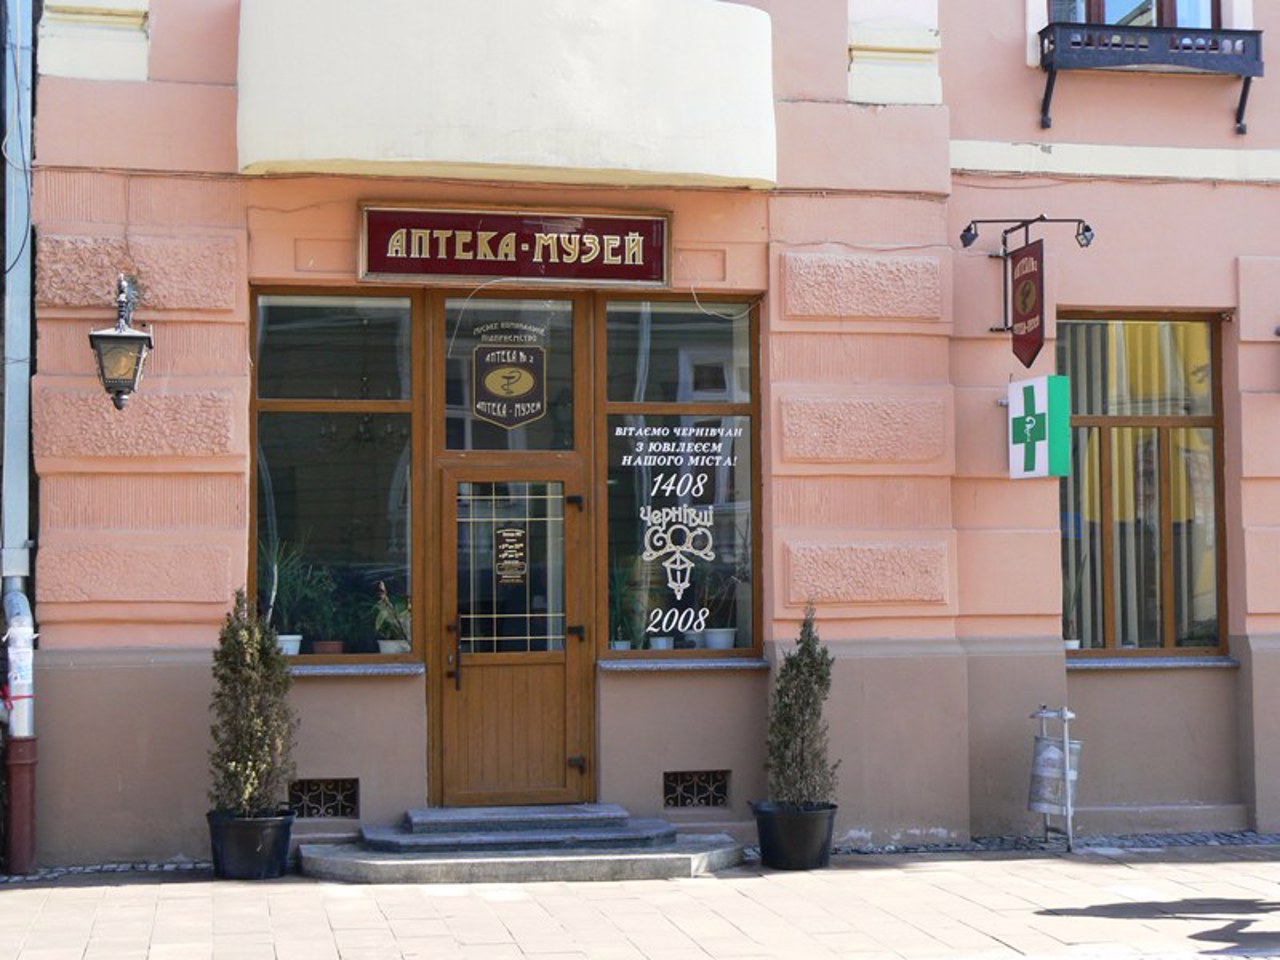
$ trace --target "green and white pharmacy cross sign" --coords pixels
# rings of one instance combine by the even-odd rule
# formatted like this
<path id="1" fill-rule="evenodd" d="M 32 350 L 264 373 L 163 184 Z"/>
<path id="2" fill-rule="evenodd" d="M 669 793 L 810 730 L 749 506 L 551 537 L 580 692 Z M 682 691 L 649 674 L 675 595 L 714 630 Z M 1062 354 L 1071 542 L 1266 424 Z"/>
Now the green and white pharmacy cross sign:
<path id="1" fill-rule="evenodd" d="M 1009 476 L 1014 479 L 1070 475 L 1070 405 L 1069 378 L 1065 376 L 1043 376 L 1009 383 L 1008 391 L 1009 431 Z"/>

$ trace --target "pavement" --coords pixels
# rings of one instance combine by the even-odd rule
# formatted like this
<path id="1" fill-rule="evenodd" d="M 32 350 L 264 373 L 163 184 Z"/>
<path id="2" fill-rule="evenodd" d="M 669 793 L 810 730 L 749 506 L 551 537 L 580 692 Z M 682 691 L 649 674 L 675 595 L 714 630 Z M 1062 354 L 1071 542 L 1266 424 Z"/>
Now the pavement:
<path id="1" fill-rule="evenodd" d="M 773 872 L 751 864 L 696 879 L 581 883 L 343 885 L 294 876 L 254 883 L 215 881 L 204 869 L 102 871 L 41 877 L 0 887 L 0 960 L 556 960 L 697 960 L 741 958 L 880 960 L 943 958 L 1095 958 L 1280 957 L 1280 845 L 1207 845 L 1146 848 L 1093 847 L 1073 853 L 1036 851 L 837 855 L 829 869 L 810 873 Z"/>

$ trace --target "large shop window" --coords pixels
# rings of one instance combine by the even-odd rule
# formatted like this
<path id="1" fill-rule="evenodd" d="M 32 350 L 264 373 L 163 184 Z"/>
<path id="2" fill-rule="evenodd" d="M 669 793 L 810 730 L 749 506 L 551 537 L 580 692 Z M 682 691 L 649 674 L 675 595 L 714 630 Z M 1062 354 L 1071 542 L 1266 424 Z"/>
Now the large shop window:
<path id="1" fill-rule="evenodd" d="M 1125 27 L 1218 28 L 1220 24 L 1217 0 L 1049 0 L 1049 22 L 1102 23 Z"/>
<path id="2" fill-rule="evenodd" d="M 751 350 L 751 309 L 741 304 L 611 303 L 607 310 L 608 599 L 610 648 L 617 651 L 714 650 L 754 648 L 753 425 Z"/>
<path id="3" fill-rule="evenodd" d="M 257 299 L 256 389 L 257 583 L 260 606 L 281 634 L 299 636 L 301 654 L 408 654 L 413 646 L 410 621 L 411 303 L 405 298 L 262 296 Z"/>
<path id="4" fill-rule="evenodd" d="M 1221 428 L 1217 386 L 1216 329 L 1210 322 L 1091 320 L 1059 321 L 1058 370 L 1070 376 L 1072 399 L 1072 475 L 1061 484 L 1063 608 L 1063 638 L 1080 641 L 1082 651 L 1143 654 L 1216 653 L 1225 649 L 1220 511 Z"/>

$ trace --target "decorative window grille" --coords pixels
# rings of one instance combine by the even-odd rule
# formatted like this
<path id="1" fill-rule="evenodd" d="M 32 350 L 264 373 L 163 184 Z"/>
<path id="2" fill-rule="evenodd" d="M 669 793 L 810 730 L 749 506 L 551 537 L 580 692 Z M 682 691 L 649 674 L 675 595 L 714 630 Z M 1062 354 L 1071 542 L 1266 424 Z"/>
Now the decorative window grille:
<path id="1" fill-rule="evenodd" d="M 357 778 L 340 779 L 302 779 L 291 782 L 289 792 L 289 806 L 297 818 L 359 818 L 359 782 Z"/>

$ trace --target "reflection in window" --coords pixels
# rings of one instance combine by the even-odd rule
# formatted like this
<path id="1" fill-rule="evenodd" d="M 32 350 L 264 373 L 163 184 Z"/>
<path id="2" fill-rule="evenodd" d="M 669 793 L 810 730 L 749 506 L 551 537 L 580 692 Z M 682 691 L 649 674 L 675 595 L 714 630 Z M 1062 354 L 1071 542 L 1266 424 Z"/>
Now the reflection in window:
<path id="1" fill-rule="evenodd" d="M 301 652 L 357 653 L 408 652 L 411 637 L 406 633 L 407 617 L 397 624 L 391 610 L 407 613 L 409 586 L 410 425 L 408 415 L 336 413 L 263 413 L 258 419 L 258 584 L 263 609 L 272 609 L 272 622 L 281 633 L 302 635 Z"/>
<path id="2" fill-rule="evenodd" d="M 259 297 L 256 362 L 256 581 L 260 607 L 280 634 L 293 637 L 281 644 L 291 653 L 397 654 L 411 651 L 410 557 L 412 344 L 412 308 L 406 297 L 274 296 Z"/>
<path id="3" fill-rule="evenodd" d="M 410 305 L 405 299 L 369 298 L 266 296 L 259 298 L 257 389 L 260 398 L 350 399 L 377 400 L 409 398 L 411 394 Z"/>
<path id="4" fill-rule="evenodd" d="M 611 303 L 608 308 L 609 401 L 623 402 L 749 402 L 751 378 L 747 308 L 740 304 L 701 304 L 645 302 L 639 303 Z"/>
<path id="5" fill-rule="evenodd" d="M 1058 369 L 1070 377 L 1073 402 L 1073 474 L 1061 482 L 1063 606 L 1063 635 L 1068 641 L 1079 640 L 1082 649 L 1120 649 L 1218 647 L 1222 644 L 1218 574 L 1219 532 L 1216 515 L 1218 421 L 1214 403 L 1214 363 L 1210 324 L 1182 321 L 1157 322 L 1063 321 L 1059 324 Z"/>
<path id="6" fill-rule="evenodd" d="M 1207 29 L 1215 27 L 1216 0 L 1048 0 L 1049 22 L 1088 23 L 1101 23 L 1122 27 L 1144 28 L 1149 27 L 1176 27 L 1186 29 Z"/>

